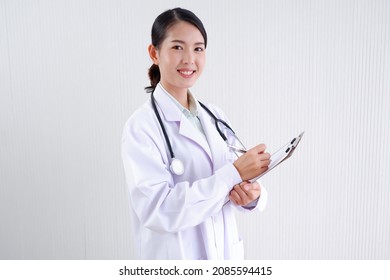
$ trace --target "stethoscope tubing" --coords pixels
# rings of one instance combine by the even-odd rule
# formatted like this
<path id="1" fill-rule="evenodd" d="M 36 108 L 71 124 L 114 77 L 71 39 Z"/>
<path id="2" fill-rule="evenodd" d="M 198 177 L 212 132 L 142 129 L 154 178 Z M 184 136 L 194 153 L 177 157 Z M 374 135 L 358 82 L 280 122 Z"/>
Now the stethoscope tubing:
<path id="1" fill-rule="evenodd" d="M 168 135 L 157 108 L 156 102 L 154 96 L 154 91 L 151 94 L 151 101 L 154 112 L 157 118 L 164 136 L 164 138 L 168 147 L 169 152 L 171 160 L 170 169 L 174 174 L 178 175 L 182 175 L 184 172 L 184 166 L 181 160 L 176 158 L 170 141 Z M 230 130 L 241 145 L 245 148 L 245 147 L 238 137 L 236 135 L 233 129 L 223 120 L 218 118 L 202 103 L 198 101 L 202 108 L 212 117 L 215 122 L 216 129 L 224 141 L 228 144 L 228 140 L 225 134 L 221 130 L 218 124 L 221 123 Z"/>
<path id="2" fill-rule="evenodd" d="M 168 147 L 171 159 L 175 158 L 175 156 L 166 130 L 161 118 L 160 114 L 158 112 L 154 96 L 153 92 L 152 91 L 151 97 L 151 101 L 153 108 L 154 111 L 159 123 L 163 133 L 166 143 Z"/>

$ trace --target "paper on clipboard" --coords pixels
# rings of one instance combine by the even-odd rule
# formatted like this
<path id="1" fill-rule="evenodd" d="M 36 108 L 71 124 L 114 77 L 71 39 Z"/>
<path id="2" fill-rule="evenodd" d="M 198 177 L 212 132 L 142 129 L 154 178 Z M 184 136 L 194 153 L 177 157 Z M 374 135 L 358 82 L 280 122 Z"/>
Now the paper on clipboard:
<path id="1" fill-rule="evenodd" d="M 304 132 L 303 132 L 293 139 L 288 143 L 279 149 L 279 150 L 272 154 L 270 159 L 271 161 L 267 171 L 266 171 L 257 177 L 249 181 L 253 182 L 257 180 L 266 174 L 281 163 L 287 159 L 292 155 L 303 136 Z"/>

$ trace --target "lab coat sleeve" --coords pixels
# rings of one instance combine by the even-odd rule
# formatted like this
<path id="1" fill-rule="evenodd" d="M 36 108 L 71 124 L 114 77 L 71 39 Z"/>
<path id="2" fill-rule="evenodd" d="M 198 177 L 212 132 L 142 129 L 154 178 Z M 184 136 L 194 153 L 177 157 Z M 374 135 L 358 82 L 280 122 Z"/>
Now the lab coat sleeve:
<path id="1" fill-rule="evenodd" d="M 235 205 L 236 209 L 242 212 L 250 212 L 255 210 L 259 211 L 263 211 L 265 209 L 268 195 L 266 190 L 260 181 L 261 180 L 257 180 L 257 182 L 260 186 L 261 190 L 261 194 L 259 198 L 251 203 L 247 205 L 243 206 Z M 217 107 L 212 105 L 208 105 L 215 114 L 220 118 L 224 120 L 230 125 L 230 122 L 228 118 L 223 112 L 223 111 L 218 108 Z M 240 144 L 236 142 L 235 138 L 231 138 L 228 142 L 233 143 L 234 146 L 240 146 Z M 225 131 L 225 135 L 232 135 L 226 132 L 228 131 Z"/>
<path id="2" fill-rule="evenodd" d="M 151 122 L 142 123 L 138 118 L 138 122 L 129 120 L 125 127 L 122 140 L 122 156 L 127 182 L 129 188 L 131 204 L 136 215 L 143 226 L 152 230 L 160 232 L 177 232 L 198 225 L 213 215 L 220 211 L 232 186 L 240 182 L 241 178 L 232 163 L 228 163 L 216 171 L 212 176 L 200 179 L 190 183 L 186 181 L 174 184 L 172 176 L 167 166 L 168 159 L 164 141 L 154 139 L 155 134 L 149 131 L 159 131 L 158 123 L 151 127 Z"/>

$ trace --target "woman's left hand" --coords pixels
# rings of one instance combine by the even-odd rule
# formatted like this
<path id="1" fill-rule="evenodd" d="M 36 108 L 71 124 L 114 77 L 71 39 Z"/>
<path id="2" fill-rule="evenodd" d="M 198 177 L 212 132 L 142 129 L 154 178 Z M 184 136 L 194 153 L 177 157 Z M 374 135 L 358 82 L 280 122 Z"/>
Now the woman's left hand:
<path id="1" fill-rule="evenodd" d="M 251 183 L 248 180 L 234 186 L 229 195 L 229 199 L 236 204 L 240 206 L 244 206 L 250 203 L 259 198 L 261 191 L 260 185 L 257 182 Z"/>

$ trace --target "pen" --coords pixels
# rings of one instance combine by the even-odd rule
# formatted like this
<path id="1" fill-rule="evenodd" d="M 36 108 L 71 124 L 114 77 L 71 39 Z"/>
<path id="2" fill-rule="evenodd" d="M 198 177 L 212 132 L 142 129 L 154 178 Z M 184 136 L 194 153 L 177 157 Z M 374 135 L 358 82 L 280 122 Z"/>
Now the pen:
<path id="1" fill-rule="evenodd" d="M 235 151 L 236 152 L 245 153 L 248 151 L 243 148 L 241 148 L 228 144 L 228 147 Z"/>

